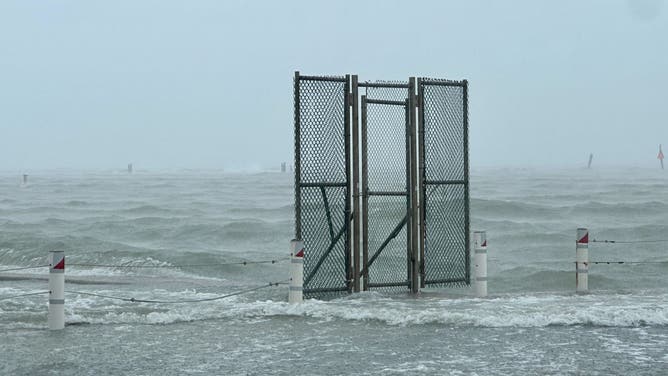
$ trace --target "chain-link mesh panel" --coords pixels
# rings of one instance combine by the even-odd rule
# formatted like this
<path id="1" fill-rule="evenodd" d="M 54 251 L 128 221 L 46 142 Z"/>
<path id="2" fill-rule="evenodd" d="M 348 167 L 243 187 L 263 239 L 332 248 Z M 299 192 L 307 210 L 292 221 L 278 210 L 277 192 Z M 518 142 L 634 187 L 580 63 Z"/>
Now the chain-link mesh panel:
<path id="1" fill-rule="evenodd" d="M 305 246 L 304 263 L 304 296 L 318 298 L 348 291 L 349 256 L 349 238 L 350 224 L 348 219 L 350 211 L 349 184 L 348 180 L 349 146 L 347 127 L 348 104 L 347 100 L 348 84 L 345 77 L 311 77 L 297 76 L 295 84 L 295 124 L 296 142 L 295 146 L 296 198 L 296 228 L 297 236 L 301 236 Z"/>
<path id="2" fill-rule="evenodd" d="M 346 254 L 347 250 L 346 243 L 345 199 L 347 192 L 346 187 L 329 187 L 325 188 L 313 187 L 302 188 L 301 202 L 302 206 L 302 235 L 305 247 L 304 268 L 304 277 L 312 276 L 304 286 L 304 293 L 306 297 L 314 297 L 321 298 L 335 292 L 347 292 L 346 271 Z"/>
<path id="3" fill-rule="evenodd" d="M 421 140 L 424 156 L 422 182 L 424 241 L 424 283 L 430 285 L 462 285 L 470 283 L 469 260 L 469 212 L 468 179 L 468 124 L 466 83 L 441 80 L 421 80 L 419 91 L 422 104 L 423 132 Z"/>
<path id="4" fill-rule="evenodd" d="M 386 84 L 395 85 L 406 85 L 406 87 L 395 87 L 373 86 L 366 86 L 364 93 L 368 99 L 372 99 L 396 101 L 405 101 L 408 97 L 409 92 L 406 82 L 398 81 L 377 81 L 369 85 L 375 85 L 373 84 L 382 85 Z"/>
<path id="5" fill-rule="evenodd" d="M 374 254 L 384 243 L 388 242 L 382 251 L 374 261 L 368 272 L 370 288 L 377 288 L 381 287 L 406 289 L 409 285 L 408 276 L 408 267 L 407 246 L 406 197 L 390 196 L 370 196 L 368 200 L 369 220 L 368 226 L 369 248 L 370 253 Z"/>
<path id="6" fill-rule="evenodd" d="M 408 88 L 367 87 L 367 102 L 366 146 L 367 177 L 367 189 L 368 195 L 367 204 L 368 222 L 365 231 L 368 241 L 368 252 L 370 264 L 368 268 L 368 286 L 372 288 L 407 289 L 409 285 L 408 276 L 408 204 L 407 185 L 408 181 L 407 116 L 405 103 L 408 93 Z M 387 103 L 374 103 L 373 100 L 387 101 Z"/>

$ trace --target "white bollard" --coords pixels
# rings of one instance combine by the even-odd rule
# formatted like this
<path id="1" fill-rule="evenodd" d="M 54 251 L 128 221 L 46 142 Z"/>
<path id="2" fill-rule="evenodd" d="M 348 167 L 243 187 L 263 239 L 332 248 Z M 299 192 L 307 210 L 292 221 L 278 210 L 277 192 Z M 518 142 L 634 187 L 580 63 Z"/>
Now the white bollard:
<path id="1" fill-rule="evenodd" d="M 48 325 L 50 330 L 60 330 L 64 328 L 65 324 L 64 304 L 65 274 L 65 257 L 63 251 L 49 251 L 49 300 Z"/>
<path id="2" fill-rule="evenodd" d="M 487 297 L 487 248 L 486 231 L 476 231 L 474 234 L 474 251 L 475 283 L 475 292 L 477 297 Z"/>
<path id="3" fill-rule="evenodd" d="M 303 280 L 304 242 L 301 240 L 293 239 L 291 242 L 291 259 L 289 293 L 289 303 L 298 303 L 303 301 Z"/>
<path id="4" fill-rule="evenodd" d="M 576 293 L 584 293 L 588 292 L 588 267 L 589 263 L 588 248 L 588 229 L 584 228 L 578 228 L 576 235 Z"/>

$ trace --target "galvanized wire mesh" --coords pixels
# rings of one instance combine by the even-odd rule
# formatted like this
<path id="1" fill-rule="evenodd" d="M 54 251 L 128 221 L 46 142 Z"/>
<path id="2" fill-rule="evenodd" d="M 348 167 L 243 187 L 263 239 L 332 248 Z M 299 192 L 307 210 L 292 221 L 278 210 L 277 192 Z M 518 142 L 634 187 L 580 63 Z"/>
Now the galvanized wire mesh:
<path id="1" fill-rule="evenodd" d="M 319 297 L 348 291 L 349 247 L 349 218 L 350 205 L 347 163 L 349 162 L 346 126 L 348 82 L 345 77 L 330 77 L 326 79 L 307 77 L 299 77 L 296 82 L 295 101 L 296 105 L 295 120 L 296 143 L 295 157 L 296 175 L 297 235 L 301 234 L 305 245 L 304 266 L 304 297 Z"/>
<path id="2" fill-rule="evenodd" d="M 408 275 L 408 243 L 407 218 L 408 210 L 407 181 L 408 177 L 406 108 L 404 105 L 377 103 L 367 103 L 366 146 L 367 154 L 362 156 L 367 159 L 368 195 L 368 224 L 365 230 L 368 237 L 368 256 L 372 262 L 368 271 L 368 284 L 370 288 L 405 289 L 409 286 Z M 366 99 L 402 102 L 406 100 L 408 93 L 407 88 L 368 87 Z"/>
<path id="3" fill-rule="evenodd" d="M 462 285 L 470 283 L 469 260 L 469 217 L 468 174 L 468 127 L 465 82 L 422 80 L 420 84 L 420 92 L 422 96 L 423 128 L 422 146 L 424 151 L 424 164 L 422 194 L 423 199 L 424 241 L 424 265 L 425 285 Z"/>

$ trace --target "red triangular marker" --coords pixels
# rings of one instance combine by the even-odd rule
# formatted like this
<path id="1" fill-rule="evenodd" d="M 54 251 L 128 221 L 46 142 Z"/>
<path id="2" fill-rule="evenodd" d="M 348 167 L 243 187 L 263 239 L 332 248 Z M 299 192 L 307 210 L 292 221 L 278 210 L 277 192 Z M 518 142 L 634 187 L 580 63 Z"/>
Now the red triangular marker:
<path id="1" fill-rule="evenodd" d="M 303 258 L 304 256 L 304 248 L 302 248 L 295 256 L 295 257 L 299 257 Z"/>
<path id="2" fill-rule="evenodd" d="M 65 265 L 65 260 L 64 258 L 53 268 L 56 269 L 63 269 L 64 271 Z"/>
<path id="3" fill-rule="evenodd" d="M 487 241 L 485 240 L 482 244 L 481 246 L 483 247 L 487 247 Z"/>
<path id="4" fill-rule="evenodd" d="M 588 232 L 587 232 L 584 237 L 582 237 L 579 241 L 578 239 L 578 243 L 588 243 Z"/>

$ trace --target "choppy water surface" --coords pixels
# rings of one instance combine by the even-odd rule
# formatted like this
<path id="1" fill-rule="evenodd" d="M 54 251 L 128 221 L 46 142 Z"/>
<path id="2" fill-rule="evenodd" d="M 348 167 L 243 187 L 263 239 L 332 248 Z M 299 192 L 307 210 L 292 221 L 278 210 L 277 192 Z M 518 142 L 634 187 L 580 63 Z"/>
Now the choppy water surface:
<path id="1" fill-rule="evenodd" d="M 0 300 L 0 374 L 311 374 L 477 374 L 481 375 L 532 374 L 638 374 L 659 375 L 668 374 L 668 242 L 590 245 L 592 261 L 634 261 L 639 263 L 590 266 L 590 295 L 575 296 L 574 241 L 576 227 L 589 226 L 592 238 L 618 240 L 668 240 L 668 180 L 662 171 L 630 169 L 578 170 L 485 169 L 472 172 L 472 227 L 489 231 L 489 299 L 475 299 L 470 289 L 426 290 L 417 298 L 404 294 L 364 293 L 328 301 L 308 301 L 299 305 L 286 304 L 287 288 L 283 285 L 215 301 L 178 304 L 137 303 L 75 293 L 66 294 L 67 328 L 59 333 L 46 330 L 46 295 Z M 109 296 L 164 300 L 203 299 L 287 279 L 287 251 L 293 228 L 293 191 L 291 174 L 270 173 L 238 174 L 208 171 L 137 172 L 131 175 L 110 171 L 85 172 L 49 171 L 31 173 L 29 185 L 21 186 L 19 173 L 0 172 L 0 269 L 45 263 L 48 249 L 65 249 L 68 264 L 144 266 L 167 266 L 162 268 L 69 266 L 67 290 Z M 47 289 L 46 269 L 0 273 L 0 298 Z M 233 264 L 246 260 L 277 260 L 276 264 Z"/>

